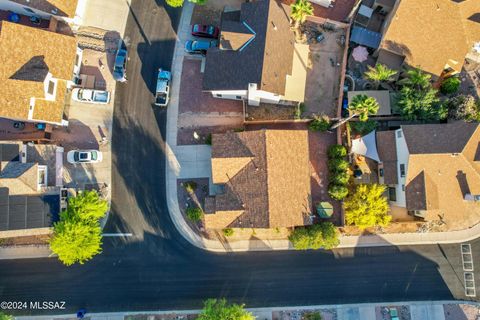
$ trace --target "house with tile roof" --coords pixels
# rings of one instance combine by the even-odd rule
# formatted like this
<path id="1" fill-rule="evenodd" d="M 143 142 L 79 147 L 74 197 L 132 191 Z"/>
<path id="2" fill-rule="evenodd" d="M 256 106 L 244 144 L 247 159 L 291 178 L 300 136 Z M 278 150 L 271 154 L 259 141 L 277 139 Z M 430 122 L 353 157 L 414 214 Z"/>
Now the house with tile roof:
<path id="1" fill-rule="evenodd" d="M 70 23 L 77 22 L 79 17 L 77 12 L 78 0 L 0 0 L 0 10 L 12 11 L 22 15 L 30 16 L 34 16 L 39 18 L 48 20 L 53 18 Z"/>
<path id="2" fill-rule="evenodd" d="M 453 1 L 449 0 L 421 1 L 415 0 L 397 0 L 393 10 L 386 17 L 381 32 L 381 41 L 377 51 L 378 58 L 377 62 L 386 65 L 392 69 L 400 71 L 404 66 L 417 67 L 430 74 L 434 79 L 453 75 L 461 71 L 467 54 L 473 50 L 474 44 L 480 42 L 480 2 L 476 0 Z"/>
<path id="3" fill-rule="evenodd" d="M 258 130 L 256 131 L 234 132 L 212 135 L 212 181 L 218 191 L 212 196 L 207 197 L 205 201 L 205 227 L 211 229 L 236 228 L 265 228 L 288 227 L 307 225 L 312 223 L 311 216 L 312 205 L 310 184 L 311 174 L 310 169 L 307 130 Z"/>
<path id="4" fill-rule="evenodd" d="M 63 148 L 59 148 L 53 145 L 26 145 L 16 142 L 1 142 L 0 148 L 0 236 L 28 235 L 30 231 L 48 233 L 49 228 L 58 216 L 60 209 L 60 190 L 63 180 L 57 181 L 57 176 L 62 174 L 63 156 Z"/>
<path id="5" fill-rule="evenodd" d="M 6 21 L 0 21 L 0 59 L 3 63 L 0 68 L 0 117 L 23 121 L 38 122 L 46 122 L 58 125 L 67 125 L 64 115 L 64 108 L 67 95 L 67 89 L 73 86 L 74 68 L 77 52 L 76 41 L 74 37 L 45 30 L 26 26 Z"/>
<path id="6" fill-rule="evenodd" d="M 203 85 L 203 90 L 211 92 L 214 97 L 228 99 L 246 100 L 250 106 L 258 106 L 261 102 L 270 103 L 289 102 L 296 103 L 304 101 L 306 76 L 306 67 L 308 60 L 308 45 L 296 44 L 294 34 L 290 27 L 290 7 L 276 0 L 258 0 L 242 3 L 240 11 L 223 12 L 220 29 L 220 36 L 219 47 L 211 48 L 207 51 Z"/>
<path id="7" fill-rule="evenodd" d="M 406 125 L 395 131 L 376 132 L 378 155 L 380 159 L 378 170 L 380 183 L 388 185 L 388 194 L 391 205 L 404 208 L 412 215 L 429 221 L 441 219 L 452 229 L 470 226 L 480 221 L 480 127 L 478 123 L 466 123 L 462 121 L 444 124 Z"/>

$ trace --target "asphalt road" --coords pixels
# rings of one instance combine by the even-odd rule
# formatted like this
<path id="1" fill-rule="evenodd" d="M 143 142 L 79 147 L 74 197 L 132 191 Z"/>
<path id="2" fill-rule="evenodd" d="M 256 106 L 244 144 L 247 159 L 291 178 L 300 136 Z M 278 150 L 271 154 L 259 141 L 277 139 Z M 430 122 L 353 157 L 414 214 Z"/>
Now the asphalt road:
<path id="1" fill-rule="evenodd" d="M 67 310 L 56 310 L 43 312 L 63 313 L 85 307 L 91 312 L 200 308 L 203 300 L 210 297 L 226 297 L 232 300 L 246 303 L 249 307 L 390 301 L 465 299 L 459 245 L 392 247 L 301 252 L 262 252 L 227 254 L 215 254 L 191 247 L 174 228 L 167 211 L 165 196 L 165 111 L 152 107 L 155 70 L 159 67 L 170 67 L 174 45 L 175 30 L 179 19 L 179 10 L 165 10 L 160 0 L 133 0 L 126 33 L 126 41 L 129 47 L 130 59 L 127 70 L 129 82 L 118 86 L 115 105 L 112 150 L 113 172 L 113 210 L 106 232 L 132 232 L 134 237 L 105 239 L 103 253 L 84 265 L 65 267 L 55 259 L 41 259 L 0 261 L 0 301 L 66 301 Z M 480 240 L 473 242 L 473 253 L 476 267 L 480 268 Z M 38 313 L 41 311 L 28 309 L 19 313 Z"/>

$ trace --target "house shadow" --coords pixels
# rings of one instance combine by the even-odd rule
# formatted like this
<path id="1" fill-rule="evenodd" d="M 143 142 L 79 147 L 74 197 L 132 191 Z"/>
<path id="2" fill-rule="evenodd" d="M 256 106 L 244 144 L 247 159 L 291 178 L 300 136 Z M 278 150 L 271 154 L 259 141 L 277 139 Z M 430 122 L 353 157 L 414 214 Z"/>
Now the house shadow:
<path id="1" fill-rule="evenodd" d="M 468 183 L 466 175 L 463 171 L 459 170 L 457 173 L 456 178 L 459 184 L 460 189 L 462 194 L 462 197 L 465 197 L 466 194 L 470 194 L 471 192 Z"/>

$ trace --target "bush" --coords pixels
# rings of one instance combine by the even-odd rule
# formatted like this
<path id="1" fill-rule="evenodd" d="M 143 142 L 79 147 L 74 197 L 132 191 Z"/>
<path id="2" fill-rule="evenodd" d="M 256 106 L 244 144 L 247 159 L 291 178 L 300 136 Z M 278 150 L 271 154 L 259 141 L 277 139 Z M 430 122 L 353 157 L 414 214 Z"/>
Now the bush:
<path id="1" fill-rule="evenodd" d="M 191 194 L 194 193 L 197 188 L 197 183 L 193 181 L 188 181 L 183 183 L 183 186 L 187 192 Z"/>
<path id="2" fill-rule="evenodd" d="M 301 119 L 301 117 L 303 113 L 305 110 L 305 104 L 303 102 L 298 104 L 295 110 L 294 117 L 296 119 Z"/>
<path id="3" fill-rule="evenodd" d="M 12 320 L 14 319 L 13 316 L 5 314 L 4 312 L 0 312 L 0 320 Z"/>
<path id="4" fill-rule="evenodd" d="M 440 90 L 443 94 L 451 94 L 457 92 L 460 86 L 461 82 L 457 77 L 451 77 L 444 80 L 441 85 Z"/>
<path id="5" fill-rule="evenodd" d="M 360 121 L 353 121 L 349 123 L 354 134 L 357 134 L 362 136 L 367 134 L 376 129 L 377 125 L 377 122 L 370 119 L 364 122 Z"/>
<path id="6" fill-rule="evenodd" d="M 350 179 L 350 176 L 348 172 L 346 171 L 341 171 L 343 172 L 338 172 L 330 175 L 330 181 L 332 184 L 346 186 L 348 183 Z"/>
<path id="7" fill-rule="evenodd" d="M 340 159 L 330 159 L 328 162 L 328 167 L 331 173 L 334 173 L 343 172 L 347 170 L 349 166 L 349 164 L 346 160 Z"/>
<path id="8" fill-rule="evenodd" d="M 231 228 L 226 228 L 222 230 L 222 231 L 224 235 L 224 236 L 229 237 L 233 235 L 234 234 L 234 230 Z"/>
<path id="9" fill-rule="evenodd" d="M 330 120 L 328 116 L 324 115 L 320 116 L 316 115 L 314 115 L 312 120 L 309 124 L 309 129 L 312 131 L 318 131 L 323 132 L 327 131 L 330 127 Z"/>
<path id="10" fill-rule="evenodd" d="M 189 219 L 194 222 L 197 222 L 201 220 L 203 216 L 203 212 L 201 208 L 197 207 L 190 207 L 186 209 L 186 214 Z"/>
<path id="11" fill-rule="evenodd" d="M 295 228 L 289 237 L 289 239 L 292 243 L 295 249 L 300 250 L 315 249 L 319 249 L 321 248 L 329 250 L 336 247 L 339 243 L 338 234 L 336 227 L 330 222 L 322 222 L 322 223 L 313 225 L 308 227 L 301 227 Z"/>
<path id="12" fill-rule="evenodd" d="M 174 7 L 181 7 L 183 4 L 184 0 L 166 0 L 166 2 L 169 6 Z"/>
<path id="13" fill-rule="evenodd" d="M 318 312 L 309 312 L 311 313 L 306 313 L 303 318 L 305 320 L 321 320 L 323 319 L 321 314 Z"/>
<path id="14" fill-rule="evenodd" d="M 204 307 L 197 319 L 198 320 L 255 320 L 255 317 L 249 312 L 244 309 L 244 305 L 233 304 L 229 304 L 225 299 L 209 299 L 204 302 Z"/>
<path id="15" fill-rule="evenodd" d="M 333 145 L 328 148 L 328 157 L 331 159 L 343 158 L 344 157 L 347 155 L 347 151 L 345 147 L 341 145 Z"/>
<path id="16" fill-rule="evenodd" d="M 480 106 L 478 101 L 475 101 L 474 97 L 470 95 L 459 95 L 455 97 L 448 100 L 448 104 L 449 114 L 449 118 L 452 119 L 457 120 L 476 121 L 480 121 Z"/>
<path id="17" fill-rule="evenodd" d="M 328 192 L 331 198 L 337 200 L 343 200 L 348 194 L 348 188 L 344 185 L 329 184 Z"/>

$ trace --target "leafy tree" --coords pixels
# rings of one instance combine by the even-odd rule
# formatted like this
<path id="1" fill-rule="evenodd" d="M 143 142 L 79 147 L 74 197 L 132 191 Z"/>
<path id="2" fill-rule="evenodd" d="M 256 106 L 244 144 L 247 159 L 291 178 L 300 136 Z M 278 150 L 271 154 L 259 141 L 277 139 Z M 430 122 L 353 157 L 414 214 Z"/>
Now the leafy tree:
<path id="1" fill-rule="evenodd" d="M 322 223 L 313 225 L 308 227 L 301 227 L 295 228 L 289 237 L 289 239 L 292 243 L 295 249 L 300 250 L 315 249 L 319 249 L 321 248 L 329 250 L 338 246 L 339 242 L 338 236 L 338 232 L 334 225 L 330 222 L 322 222 Z"/>
<path id="2" fill-rule="evenodd" d="M 367 121 L 369 116 L 369 115 L 373 115 L 377 113 L 379 109 L 379 105 L 375 98 L 364 95 L 356 95 L 352 100 L 348 108 L 348 110 L 352 113 L 352 117 L 358 115 L 360 121 Z"/>
<path id="3" fill-rule="evenodd" d="M 60 261 L 68 266 L 78 262 L 78 263 L 82 264 L 101 252 L 101 246 L 102 242 L 101 229 L 99 223 L 94 223 L 73 218 L 64 212 L 60 221 L 54 224 L 54 235 L 50 240 L 50 248 L 53 253 L 57 254 Z"/>
<path id="4" fill-rule="evenodd" d="M 14 319 L 13 316 L 5 314 L 4 312 L 0 312 L 0 320 L 12 320 Z"/>
<path id="5" fill-rule="evenodd" d="M 189 219 L 194 222 L 197 222 L 201 220 L 203 216 L 203 212 L 201 208 L 197 207 L 190 207 L 186 209 L 186 214 Z"/>
<path id="6" fill-rule="evenodd" d="M 408 69 L 406 72 L 406 78 L 403 79 L 398 82 L 399 84 L 413 88 L 418 90 L 421 89 L 426 89 L 432 86 L 431 85 L 430 81 L 432 76 L 423 72 L 418 68 L 411 68 L 413 69 Z"/>
<path id="7" fill-rule="evenodd" d="M 330 127 L 330 120 L 328 116 L 324 115 L 318 116 L 319 115 L 314 115 L 312 120 L 310 121 L 309 125 L 309 129 L 312 131 L 318 131 L 323 132 L 327 131 Z"/>
<path id="8" fill-rule="evenodd" d="M 304 320 L 322 320 L 323 318 L 320 312 L 312 312 L 305 314 L 303 317 Z"/>
<path id="9" fill-rule="evenodd" d="M 342 171 L 344 172 L 339 172 L 330 176 L 330 182 L 335 185 L 337 185 L 346 186 L 348 183 L 350 179 L 350 176 L 348 172 L 346 171 Z"/>
<path id="10" fill-rule="evenodd" d="M 96 221 L 104 217 L 108 209 L 108 202 L 105 200 L 100 198 L 97 192 L 92 190 L 93 191 L 84 191 L 80 193 L 75 197 L 69 198 L 68 203 L 68 207 L 67 211 L 69 215 L 73 217 L 77 217 L 82 220 L 91 221 Z"/>
<path id="11" fill-rule="evenodd" d="M 344 185 L 330 184 L 328 188 L 328 193 L 331 198 L 337 200 L 342 200 L 347 196 L 349 192 L 347 187 Z"/>
<path id="12" fill-rule="evenodd" d="M 166 2 L 169 6 L 174 7 L 181 7 L 183 6 L 184 0 L 166 0 Z"/>
<path id="13" fill-rule="evenodd" d="M 255 318 L 252 314 L 244 309 L 244 305 L 232 304 L 227 303 L 226 299 L 209 299 L 204 302 L 204 307 L 201 313 L 197 319 L 200 320 L 254 320 Z"/>
<path id="14" fill-rule="evenodd" d="M 470 95 L 459 95 L 448 100 L 449 118 L 456 120 L 476 121 L 480 121 L 480 105 L 479 101 L 476 101 L 474 97 Z"/>
<path id="15" fill-rule="evenodd" d="M 224 235 L 224 236 L 229 237 L 233 235 L 234 234 L 234 230 L 231 228 L 226 228 L 222 230 L 222 231 Z"/>
<path id="16" fill-rule="evenodd" d="M 312 15 L 313 15 L 313 7 L 311 3 L 309 1 L 305 0 L 296 0 L 291 6 L 291 17 L 294 22 L 294 27 L 295 33 L 297 40 L 301 40 L 302 36 L 301 35 L 300 29 L 301 25 L 305 22 L 307 16 Z"/>
<path id="17" fill-rule="evenodd" d="M 364 122 L 360 121 L 353 121 L 349 123 L 350 126 L 354 134 L 358 134 L 362 136 L 367 134 L 376 129 L 376 128 L 378 124 L 377 122 L 370 119 Z"/>
<path id="18" fill-rule="evenodd" d="M 397 71 L 390 69 L 386 66 L 382 64 L 377 63 L 374 67 L 368 66 L 368 71 L 365 72 L 364 75 L 367 79 L 374 82 L 375 84 L 375 88 L 376 86 L 377 90 L 381 82 L 385 82 L 392 81 L 394 76 L 397 74 Z"/>
<path id="19" fill-rule="evenodd" d="M 344 202 L 346 224 L 355 225 L 361 229 L 377 226 L 387 226 L 391 220 L 391 216 L 388 213 L 388 203 L 384 193 L 387 190 L 385 186 L 377 184 L 359 184 L 356 188 L 353 194 L 351 194 Z"/>
<path id="20" fill-rule="evenodd" d="M 440 90 L 443 94 L 451 94 L 457 92 L 459 88 L 461 83 L 460 79 L 457 78 L 459 77 L 451 77 L 444 80 L 441 85 Z"/>
<path id="21" fill-rule="evenodd" d="M 347 155 L 347 151 L 345 147 L 342 145 L 330 145 L 327 152 L 329 158 L 331 159 L 338 158 L 342 158 L 346 156 Z"/>
<path id="22" fill-rule="evenodd" d="M 397 103 L 403 118 L 407 120 L 429 120 L 436 119 L 438 120 L 446 118 L 448 111 L 445 105 L 440 103 L 440 101 L 437 95 L 437 90 L 432 88 L 422 89 L 415 89 L 405 85 L 400 91 Z"/>
<path id="23" fill-rule="evenodd" d="M 348 169 L 349 165 L 349 164 L 346 160 L 340 159 L 330 159 L 328 162 L 328 166 L 331 173 L 342 172 L 346 171 Z"/>

